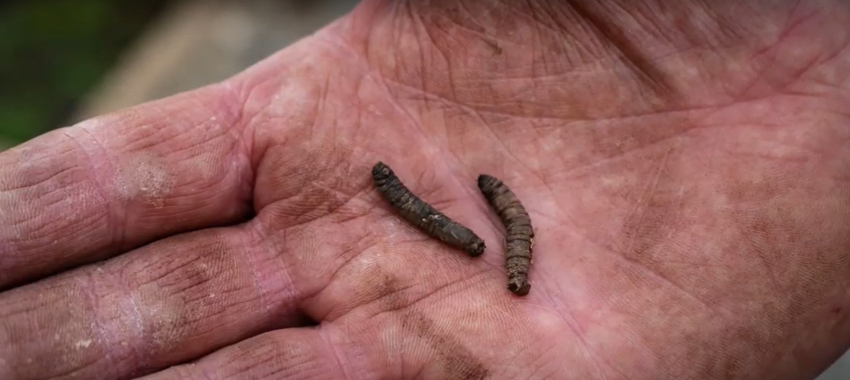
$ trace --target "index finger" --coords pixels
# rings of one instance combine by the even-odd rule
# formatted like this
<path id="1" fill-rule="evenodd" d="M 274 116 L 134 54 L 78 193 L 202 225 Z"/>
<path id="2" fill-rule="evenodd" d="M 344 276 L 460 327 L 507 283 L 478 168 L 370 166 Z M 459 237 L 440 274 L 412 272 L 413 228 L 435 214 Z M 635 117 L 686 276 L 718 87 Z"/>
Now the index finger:
<path id="1" fill-rule="evenodd" d="M 0 290 L 74 266 L 103 259 L 159 238 L 188 230 L 230 223 L 243 219 L 250 209 L 253 178 L 249 153 L 251 140 L 241 122 L 239 97 L 222 83 L 82 122 L 74 126 L 53 131 L 0 155 Z"/>

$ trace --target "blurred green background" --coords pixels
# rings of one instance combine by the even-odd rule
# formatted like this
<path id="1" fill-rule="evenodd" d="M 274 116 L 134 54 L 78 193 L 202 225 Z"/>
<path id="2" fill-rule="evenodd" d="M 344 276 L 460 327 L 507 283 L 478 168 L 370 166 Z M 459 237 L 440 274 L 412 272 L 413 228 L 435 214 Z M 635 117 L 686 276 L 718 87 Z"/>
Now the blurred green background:
<path id="1" fill-rule="evenodd" d="M 0 145 L 14 145 L 54 128 L 63 126 L 77 104 L 113 64 L 119 55 L 142 31 L 145 25 L 162 10 L 166 1 L 123 2 L 108 0 L 24 0 L 18 1 L 0 1 Z"/>

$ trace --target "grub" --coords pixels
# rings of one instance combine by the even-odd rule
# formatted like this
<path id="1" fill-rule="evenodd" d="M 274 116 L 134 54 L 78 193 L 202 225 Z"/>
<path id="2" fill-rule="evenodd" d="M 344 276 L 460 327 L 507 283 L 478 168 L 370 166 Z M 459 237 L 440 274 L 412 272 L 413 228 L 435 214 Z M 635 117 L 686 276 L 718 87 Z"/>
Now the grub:
<path id="1" fill-rule="evenodd" d="M 429 235 L 451 246 L 465 250 L 469 255 L 474 257 L 482 254 L 485 248 L 485 242 L 468 228 L 454 221 L 431 206 L 416 196 L 403 184 L 389 167 L 382 162 L 378 162 L 372 169 L 372 176 L 377 189 L 388 203 L 407 221 Z"/>
<path id="2" fill-rule="evenodd" d="M 478 179 L 478 185 L 485 198 L 498 215 L 506 228 L 505 245 L 505 266 L 508 278 L 508 289 L 515 294 L 522 296 L 528 294 L 530 287 L 528 275 L 532 259 L 532 253 L 534 233 L 529 215 L 517 197 L 500 179 L 487 175 L 480 175 Z"/>

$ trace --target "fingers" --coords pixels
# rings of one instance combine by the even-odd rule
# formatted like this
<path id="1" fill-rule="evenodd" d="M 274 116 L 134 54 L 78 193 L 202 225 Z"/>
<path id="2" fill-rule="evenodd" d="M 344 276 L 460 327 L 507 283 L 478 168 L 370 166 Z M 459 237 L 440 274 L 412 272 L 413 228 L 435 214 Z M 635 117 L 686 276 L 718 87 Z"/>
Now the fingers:
<path id="1" fill-rule="evenodd" d="M 306 380 L 311 379 L 407 379 L 411 378 L 458 379 L 483 379 L 493 374 L 478 358 L 457 342 L 457 339 L 443 332 L 437 332 L 435 324 L 419 313 L 407 313 L 406 325 L 365 323 L 348 326 L 327 323 L 319 327 L 285 329 L 266 333 L 220 350 L 194 363 L 177 366 L 144 378 L 146 380 L 197 379 L 201 380 L 234 379 Z"/>
<path id="2" fill-rule="evenodd" d="M 174 233 L 232 222 L 241 219 L 250 209 L 252 176 L 248 156 L 250 141 L 239 122 L 239 103 L 223 85 L 206 88 L 80 123 L 75 126 L 51 132 L 0 155 L 0 242 L 0 290 L 83 263 L 95 261 Z"/>
<path id="3" fill-rule="evenodd" d="M 271 329 L 301 325 L 305 322 L 295 309 L 299 296 L 292 286 L 288 273 L 264 243 L 265 239 L 247 226 L 199 231 L 166 239 L 95 266 L 88 266 L 45 280 L 0 294 L 0 379 L 69 377 L 89 379 L 110 379 L 141 375 L 201 356 L 223 346 Z"/>
<path id="4" fill-rule="evenodd" d="M 337 356 L 349 346 L 332 347 L 322 335 L 323 330 L 316 328 L 293 328 L 269 332 L 223 349 L 212 354 L 195 363 L 177 366 L 144 378 L 144 380 L 198 379 L 202 380 L 225 379 L 263 379 L 274 380 L 315 379 L 319 380 L 330 379 L 380 378 L 386 378 L 375 373 L 365 376 L 353 376 L 348 364 L 351 358 L 343 359 Z"/>
<path id="5" fill-rule="evenodd" d="M 548 378 L 557 373 L 574 373 L 576 378 L 598 378 L 600 374 L 579 364 L 587 359 L 578 349 L 566 350 L 539 343 L 543 337 L 529 334 L 529 325 L 520 325 L 514 330 L 499 330 L 499 323 L 521 314 L 506 314 L 481 303 L 480 309 L 471 314 L 459 313 L 457 308 L 430 307 L 427 312 L 424 308 L 408 307 L 365 317 L 366 312 L 349 316 L 342 320 L 324 323 L 317 327 L 284 329 L 266 333 L 222 349 L 194 363 L 177 366 L 149 376 L 143 380 L 197 379 L 202 380 L 231 379 L 420 379 Z M 534 327 L 549 327 L 559 322 L 560 318 L 543 312 Z M 571 347 L 581 346 L 568 332 L 551 330 Z"/>

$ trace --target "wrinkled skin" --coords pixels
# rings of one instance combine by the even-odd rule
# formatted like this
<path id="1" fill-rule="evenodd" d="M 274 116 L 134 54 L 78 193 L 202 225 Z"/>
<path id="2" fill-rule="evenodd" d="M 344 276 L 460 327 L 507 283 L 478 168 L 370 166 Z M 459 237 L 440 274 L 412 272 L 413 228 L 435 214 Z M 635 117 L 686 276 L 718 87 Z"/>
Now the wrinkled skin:
<path id="1" fill-rule="evenodd" d="M 149 379 L 396 379 L 812 379 L 850 344 L 850 34 L 850 4 L 838 1 L 621 2 L 364 2 L 351 14 L 227 81 L 55 131 L 0 154 L 0 379 L 123 379 L 147 375 Z M 388 163 L 413 191 L 484 238 L 488 249 L 475 259 L 428 238 L 398 218 L 374 190 L 368 170 L 379 159 Z M 522 299 L 507 292 L 501 247 L 502 227 L 475 186 L 480 172 L 503 178 L 529 209 L 536 233 L 531 293 Z"/>

